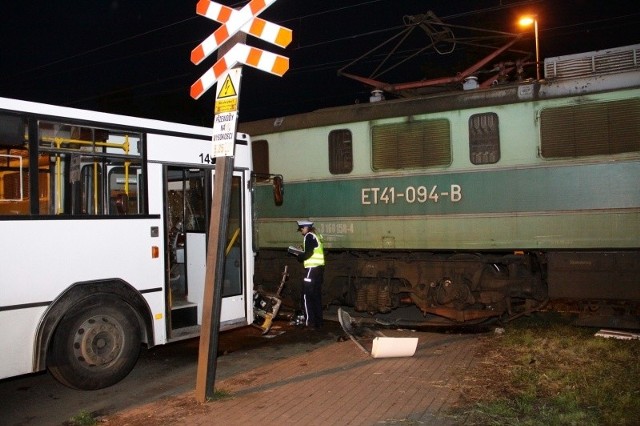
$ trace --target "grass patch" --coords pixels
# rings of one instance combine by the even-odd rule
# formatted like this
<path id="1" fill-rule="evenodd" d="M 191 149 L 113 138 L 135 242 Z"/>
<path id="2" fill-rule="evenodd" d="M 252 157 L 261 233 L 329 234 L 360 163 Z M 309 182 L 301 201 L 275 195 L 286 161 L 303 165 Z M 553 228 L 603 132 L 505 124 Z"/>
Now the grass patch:
<path id="1" fill-rule="evenodd" d="M 93 415 L 93 414 L 87 411 L 82 410 L 75 416 L 70 419 L 64 424 L 71 426 L 93 426 L 97 424 L 97 419 Z"/>
<path id="2" fill-rule="evenodd" d="M 207 400 L 210 401 L 217 401 L 232 398 L 233 396 L 234 395 L 230 392 L 225 390 L 219 389 L 214 389 L 214 392 L 212 397 Z"/>
<path id="3" fill-rule="evenodd" d="M 570 325 L 566 317 L 552 314 L 541 314 L 515 321 L 506 326 L 504 334 L 489 336 L 481 346 L 480 360 L 473 371 L 466 374 L 462 391 L 464 404 L 454 409 L 455 418 L 465 418 L 465 424 L 492 425 L 626 425 L 637 424 L 640 414 L 640 340 L 631 341 L 594 337 L 597 329 L 581 328 Z"/>

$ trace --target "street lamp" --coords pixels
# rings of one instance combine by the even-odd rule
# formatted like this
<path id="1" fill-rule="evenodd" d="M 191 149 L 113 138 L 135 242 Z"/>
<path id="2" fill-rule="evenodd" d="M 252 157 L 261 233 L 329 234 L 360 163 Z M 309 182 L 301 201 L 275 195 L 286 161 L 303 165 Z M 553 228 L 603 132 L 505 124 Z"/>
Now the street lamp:
<path id="1" fill-rule="evenodd" d="M 538 26 L 537 15 L 529 16 L 522 17 L 519 21 L 520 26 L 528 26 L 532 24 L 534 25 L 535 46 L 536 60 L 536 72 L 537 80 L 540 81 L 540 68 L 539 47 Z"/>

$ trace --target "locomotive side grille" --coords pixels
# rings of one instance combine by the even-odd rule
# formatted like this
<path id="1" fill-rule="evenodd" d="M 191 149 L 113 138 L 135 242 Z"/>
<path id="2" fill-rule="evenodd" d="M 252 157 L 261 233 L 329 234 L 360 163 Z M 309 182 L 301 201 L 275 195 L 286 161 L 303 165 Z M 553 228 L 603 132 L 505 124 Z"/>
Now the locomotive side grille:
<path id="1" fill-rule="evenodd" d="M 541 153 L 544 158 L 554 158 L 577 157 L 596 155 L 607 155 L 631 152 L 640 152 L 640 98 L 619 101 L 559 107 L 543 109 L 540 116 L 541 124 Z"/>
<path id="2" fill-rule="evenodd" d="M 640 67 L 640 45 L 633 45 L 609 50 L 562 56 L 554 58 L 547 58 L 544 62 L 544 71 L 546 79 L 559 79 L 587 77 L 593 75 L 611 74 L 638 70 Z"/>
<path id="3" fill-rule="evenodd" d="M 422 168 L 447 165 L 451 163 L 451 142 L 449 121 L 445 119 L 420 121 L 379 125 L 372 127 L 372 169 L 377 170 Z"/>

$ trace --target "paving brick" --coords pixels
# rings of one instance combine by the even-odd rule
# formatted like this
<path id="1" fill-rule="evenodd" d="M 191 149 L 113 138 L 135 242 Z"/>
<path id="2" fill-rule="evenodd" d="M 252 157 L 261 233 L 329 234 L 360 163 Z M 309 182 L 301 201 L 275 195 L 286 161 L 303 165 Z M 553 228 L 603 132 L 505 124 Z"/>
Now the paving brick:
<path id="1" fill-rule="evenodd" d="M 458 388 L 463 372 L 473 364 L 477 338 L 473 335 L 452 335 L 418 332 L 409 334 L 396 331 L 393 337 L 410 335 L 420 338 L 415 356 L 401 358 L 373 359 L 350 341 L 330 343 L 314 350 L 287 358 L 228 377 L 216 384 L 216 388 L 226 390 L 232 394 L 231 398 L 214 401 L 180 411 L 180 405 L 160 401 L 136 411 L 137 415 L 128 420 L 127 413 L 118 413 L 118 420 L 133 426 L 148 424 L 160 425 L 168 424 L 215 425 L 243 425 L 255 423 L 270 423 L 282 425 L 366 425 L 411 423 L 432 425 L 455 424 L 455 419 L 446 416 L 446 411 L 459 397 Z M 194 398 L 194 392 L 175 397 L 188 401 Z M 145 418 L 145 409 L 153 416 Z"/>

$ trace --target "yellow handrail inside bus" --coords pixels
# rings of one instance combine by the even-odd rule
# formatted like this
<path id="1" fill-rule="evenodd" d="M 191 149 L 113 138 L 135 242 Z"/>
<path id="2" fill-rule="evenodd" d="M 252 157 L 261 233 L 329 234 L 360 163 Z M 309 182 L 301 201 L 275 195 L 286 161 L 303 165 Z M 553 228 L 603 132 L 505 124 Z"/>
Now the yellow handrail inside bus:
<path id="1" fill-rule="evenodd" d="M 240 228 L 237 228 L 234 233 L 225 251 L 225 256 L 227 256 L 238 238 L 240 233 Z"/>
<path id="2" fill-rule="evenodd" d="M 94 210 L 94 214 L 97 215 L 98 213 L 98 170 L 99 170 L 97 161 L 94 160 L 93 165 L 94 165 L 93 170 L 94 175 L 93 182 L 93 192 Z"/>
<path id="3" fill-rule="evenodd" d="M 62 210 L 61 201 L 61 193 L 62 189 L 61 176 L 61 159 L 59 154 L 56 154 L 56 174 L 55 178 L 56 194 L 56 214 L 60 214 Z M 59 148 L 63 141 L 58 140 L 53 140 L 57 148 Z"/>
<path id="4" fill-rule="evenodd" d="M 128 198 L 129 194 L 129 167 L 131 163 L 129 160 L 125 160 L 124 164 L 125 168 L 125 193 Z M 129 139 L 128 135 L 125 135 L 125 141 L 124 141 L 122 149 L 124 150 L 125 154 L 129 154 Z"/>
<path id="5" fill-rule="evenodd" d="M 60 155 L 56 153 L 56 178 L 55 176 L 56 184 L 56 214 L 60 214 L 62 209 L 61 206 L 61 162 Z"/>
<path id="6" fill-rule="evenodd" d="M 93 145 L 103 147 L 119 148 L 128 153 L 129 147 L 128 135 L 125 136 L 125 141 L 121 143 L 106 142 L 94 141 L 90 141 L 70 138 L 54 137 L 41 137 L 42 141 L 49 142 L 54 142 L 59 149 L 62 143 L 71 143 L 81 145 Z"/>
<path id="7" fill-rule="evenodd" d="M 55 137 L 42 137 L 42 141 L 54 143 L 57 149 L 60 149 L 63 143 L 71 143 L 81 145 L 86 145 L 115 148 L 123 150 L 125 154 L 129 154 L 130 144 L 128 135 L 125 135 L 125 141 L 121 143 L 90 141 L 69 138 Z M 61 196 L 62 186 L 61 158 L 60 154 L 56 154 L 56 175 L 55 179 L 56 191 L 56 214 L 62 214 Z M 98 163 L 94 159 L 94 175 L 93 182 L 94 198 L 94 214 L 98 215 Z M 131 161 L 126 159 L 124 163 L 125 171 L 125 194 L 129 196 L 129 170 Z"/>

